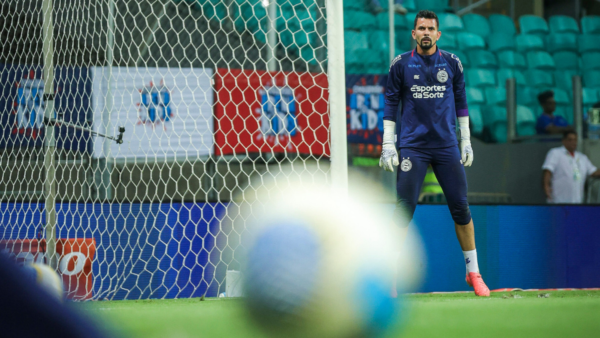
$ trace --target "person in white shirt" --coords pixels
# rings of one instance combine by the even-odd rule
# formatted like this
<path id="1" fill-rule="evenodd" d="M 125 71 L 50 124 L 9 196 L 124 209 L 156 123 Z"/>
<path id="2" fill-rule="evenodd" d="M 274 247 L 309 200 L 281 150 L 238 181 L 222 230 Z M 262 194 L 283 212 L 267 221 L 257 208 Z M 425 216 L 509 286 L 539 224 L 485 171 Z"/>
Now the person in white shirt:
<path id="1" fill-rule="evenodd" d="M 543 188 L 549 203 L 584 203 L 584 188 L 587 177 L 591 176 L 600 177 L 600 170 L 592 164 L 586 155 L 576 151 L 577 145 L 577 133 L 573 131 L 568 131 L 563 134 L 562 142 L 564 146 L 551 149 L 548 153 L 542 167 L 543 171 Z"/>

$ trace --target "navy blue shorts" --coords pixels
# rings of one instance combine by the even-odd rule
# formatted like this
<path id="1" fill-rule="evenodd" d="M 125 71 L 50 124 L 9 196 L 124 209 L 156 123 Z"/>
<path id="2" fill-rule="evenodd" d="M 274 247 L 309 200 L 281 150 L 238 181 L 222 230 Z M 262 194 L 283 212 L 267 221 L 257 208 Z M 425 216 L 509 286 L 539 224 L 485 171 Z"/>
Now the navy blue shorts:
<path id="1" fill-rule="evenodd" d="M 400 164 L 397 171 L 397 198 L 395 218 L 399 225 L 404 227 L 408 225 L 412 219 L 417 205 L 418 199 L 427 169 L 430 163 L 446 198 L 454 222 L 460 225 L 467 225 L 471 220 L 471 215 L 467 199 L 467 183 L 465 171 L 462 163 L 458 146 L 444 148 L 423 149 L 413 148 L 399 148 L 399 158 Z"/>

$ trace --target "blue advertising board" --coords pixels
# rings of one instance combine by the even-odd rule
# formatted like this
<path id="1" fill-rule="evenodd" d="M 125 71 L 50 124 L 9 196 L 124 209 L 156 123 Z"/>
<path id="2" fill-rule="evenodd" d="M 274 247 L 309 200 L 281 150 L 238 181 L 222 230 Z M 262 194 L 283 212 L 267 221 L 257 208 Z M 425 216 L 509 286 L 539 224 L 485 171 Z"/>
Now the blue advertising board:
<path id="1" fill-rule="evenodd" d="M 384 98 L 385 87 L 388 75 L 373 75 L 362 74 L 358 75 L 346 75 L 347 126 L 348 143 L 368 144 L 379 145 L 382 143 L 383 130 Z"/>
<path id="2" fill-rule="evenodd" d="M 48 93 L 42 75 L 43 67 L 39 65 L 24 65 L 0 64 L 0 79 L 3 84 L 0 100 L 2 131 L 2 136 L 0 140 L 0 148 L 39 147 L 43 146 L 44 125 L 43 120 L 45 106 L 44 93 Z M 53 91 L 55 95 L 54 110 L 61 120 L 84 126 L 89 126 L 92 118 L 91 103 L 92 81 L 91 74 L 88 68 L 82 67 L 55 67 L 55 78 Z M 56 126 L 56 139 L 58 148 L 83 152 L 91 152 L 91 138 L 89 134 L 63 126 Z"/>

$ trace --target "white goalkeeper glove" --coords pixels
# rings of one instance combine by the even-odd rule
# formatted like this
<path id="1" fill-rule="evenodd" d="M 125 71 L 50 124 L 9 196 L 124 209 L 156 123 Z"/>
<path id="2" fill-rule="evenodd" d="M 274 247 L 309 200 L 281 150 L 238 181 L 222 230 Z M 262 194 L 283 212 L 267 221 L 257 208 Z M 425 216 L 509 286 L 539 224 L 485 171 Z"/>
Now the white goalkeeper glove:
<path id="1" fill-rule="evenodd" d="M 383 120 L 384 128 L 381 158 L 379 162 L 379 166 L 385 168 L 383 169 L 387 171 L 394 172 L 393 167 L 399 165 L 398 155 L 395 144 L 395 127 L 396 123 L 388 120 Z"/>
<path id="2" fill-rule="evenodd" d="M 458 117 L 460 132 L 461 136 L 460 143 L 461 159 L 464 166 L 467 167 L 471 166 L 473 162 L 474 156 L 473 150 L 471 144 L 470 137 L 469 120 L 469 116 L 463 117 Z"/>

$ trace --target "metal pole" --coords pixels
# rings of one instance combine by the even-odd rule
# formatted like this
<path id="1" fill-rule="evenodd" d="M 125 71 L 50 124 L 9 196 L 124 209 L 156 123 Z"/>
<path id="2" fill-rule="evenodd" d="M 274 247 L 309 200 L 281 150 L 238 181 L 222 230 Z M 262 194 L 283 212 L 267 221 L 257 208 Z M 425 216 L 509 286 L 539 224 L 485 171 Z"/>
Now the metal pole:
<path id="1" fill-rule="evenodd" d="M 104 71 L 107 81 L 107 89 L 105 99 L 105 104 L 102 119 L 104 131 L 106 135 L 112 134 L 112 122 L 111 120 L 114 101 L 112 93 L 113 79 L 112 72 L 112 68 L 114 61 L 114 0 L 109 0 L 108 17 L 108 25 L 106 59 L 106 66 Z M 103 142 L 103 148 L 104 164 L 102 174 L 102 186 L 100 199 L 108 201 L 112 199 L 112 187 L 111 178 L 114 165 L 112 156 L 111 141 L 110 139 L 105 138 Z"/>
<path id="2" fill-rule="evenodd" d="M 581 77 L 578 75 L 572 76 L 573 92 L 573 121 L 575 130 L 577 134 L 578 142 L 578 147 L 580 150 L 582 146 L 583 132 L 583 126 L 582 89 Z"/>
<path id="3" fill-rule="evenodd" d="M 389 61 L 391 65 L 391 63 L 395 57 L 395 20 L 393 7 L 394 5 L 394 0 L 388 0 L 388 5 L 389 27 Z"/>
<path id="4" fill-rule="evenodd" d="M 342 1 L 336 0 L 327 0 L 326 4 L 328 45 L 328 71 L 329 93 L 330 130 L 331 162 L 331 176 L 333 187 L 340 190 L 343 193 L 347 193 L 348 189 L 347 146 L 346 123 L 345 70 L 343 16 L 343 6 Z"/>
<path id="5" fill-rule="evenodd" d="M 46 174 L 44 183 L 46 218 L 45 231 L 45 235 L 47 247 L 46 252 L 48 265 L 56 270 L 58 267 L 58 256 L 56 250 L 56 183 L 55 178 L 56 162 L 55 158 L 56 148 L 55 132 L 54 123 L 45 124 L 44 147 L 45 145 L 44 166 Z M 54 37 L 53 32 L 54 27 L 53 22 L 53 4 L 52 0 L 43 0 L 42 4 L 43 20 L 43 66 L 44 88 L 44 101 L 45 105 L 44 114 L 45 118 L 54 118 L 54 70 L 53 51 L 54 53 L 53 41 Z"/>
<path id="6" fill-rule="evenodd" d="M 277 0 L 270 0 L 268 6 L 269 30 L 267 36 L 267 69 L 270 71 L 277 71 L 276 58 L 276 51 L 277 35 L 276 28 L 277 6 Z"/>
<path id="7" fill-rule="evenodd" d="M 506 82 L 506 92 L 507 98 L 506 102 L 507 112 L 507 143 L 512 143 L 516 135 L 516 125 L 517 121 L 516 114 L 516 82 L 515 78 L 509 78 Z"/>

